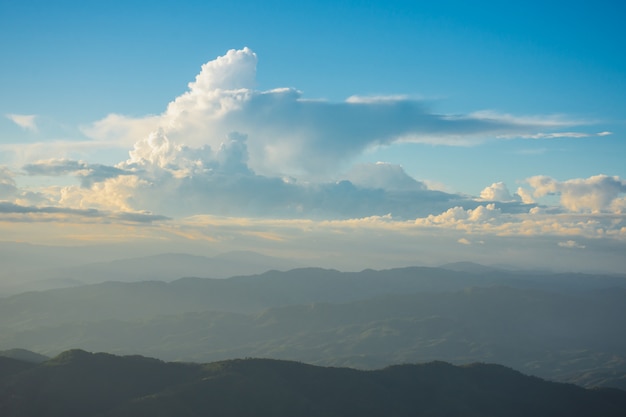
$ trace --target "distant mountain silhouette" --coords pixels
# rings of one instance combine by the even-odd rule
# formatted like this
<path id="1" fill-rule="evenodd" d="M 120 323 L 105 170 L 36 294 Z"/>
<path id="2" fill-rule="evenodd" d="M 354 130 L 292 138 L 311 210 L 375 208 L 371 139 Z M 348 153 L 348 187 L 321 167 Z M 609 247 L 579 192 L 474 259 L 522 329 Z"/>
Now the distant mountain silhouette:
<path id="1" fill-rule="evenodd" d="M 171 416 L 179 417 L 205 415 L 232 416 L 309 416 L 443 416 L 596 416 L 623 416 L 626 409 L 626 392 L 618 390 L 588 390 L 572 385 L 549 382 L 497 365 L 479 364 L 455 366 L 442 362 L 396 366 L 374 371 L 361 371 L 345 368 L 324 368 L 293 362 L 262 359 L 233 360 L 206 364 L 168 363 L 139 356 L 121 357 L 103 353 L 94 354 L 79 350 L 70 350 L 40 365 L 25 364 L 24 368 L 0 379 L 0 412 L 3 417 L 81 417 L 100 416 L 104 417 Z"/>
<path id="2" fill-rule="evenodd" d="M 24 349 L 17 348 L 13 348 L 8 350 L 0 351 L 0 357 L 5 357 L 33 363 L 41 363 L 46 361 L 50 359 L 49 357 Z"/>
<path id="3" fill-rule="evenodd" d="M 14 283 L 10 285 L 4 282 L 0 290 L 12 294 L 29 291 L 71 287 L 79 285 L 98 283 L 109 281 L 129 282 L 150 281 L 172 281 L 184 277 L 225 278 L 237 275 L 259 274 L 271 270 L 288 270 L 300 266 L 298 262 L 264 255 L 249 251 L 233 251 L 211 257 L 177 253 L 165 253 L 147 256 L 122 259 L 105 262 L 98 262 L 69 266 L 59 266 L 44 268 L 29 268 L 13 273 L 11 277 L 6 277 L 5 280 L 11 279 Z"/>
<path id="4" fill-rule="evenodd" d="M 0 299 L 0 349 L 20 346 L 50 355 L 74 347 L 120 354 L 138 353 L 168 360 L 209 361 L 249 356 L 296 360 L 322 365 L 346 366 L 369 369 L 396 363 L 425 361 L 438 359 L 456 363 L 479 361 L 497 362 L 541 377 L 584 384 L 623 387 L 626 373 L 626 334 L 622 331 L 626 308 L 626 290 L 614 285 L 626 282 L 623 278 L 575 274 L 468 273 L 435 268 L 412 267 L 381 271 L 367 270 L 357 273 L 310 268 L 225 279 L 184 278 L 170 283 L 154 281 L 131 283 L 112 282 L 64 289 L 27 293 Z"/>
<path id="5" fill-rule="evenodd" d="M 498 268 L 490 266 L 486 266 L 481 264 L 465 261 L 459 261 L 461 262 L 448 263 L 441 266 L 439 268 L 460 272 L 479 273 L 488 273 L 500 271 L 507 271 L 503 268 Z"/>

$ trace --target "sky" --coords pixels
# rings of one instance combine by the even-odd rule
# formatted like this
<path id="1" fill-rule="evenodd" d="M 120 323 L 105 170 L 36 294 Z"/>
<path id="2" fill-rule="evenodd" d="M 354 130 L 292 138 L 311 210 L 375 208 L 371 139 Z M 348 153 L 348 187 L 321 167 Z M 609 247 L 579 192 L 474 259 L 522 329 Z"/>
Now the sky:
<path id="1" fill-rule="evenodd" d="M 118 245 L 129 258 L 142 250 L 209 254 L 245 249 L 347 270 L 466 261 L 529 268 L 617 272 L 626 272 L 626 25 L 626 6 L 620 1 L 523 2 L 469 1 L 268 1 L 264 2 L 30 1 L 1 0 L 0 13 L 0 241 L 66 247 Z"/>

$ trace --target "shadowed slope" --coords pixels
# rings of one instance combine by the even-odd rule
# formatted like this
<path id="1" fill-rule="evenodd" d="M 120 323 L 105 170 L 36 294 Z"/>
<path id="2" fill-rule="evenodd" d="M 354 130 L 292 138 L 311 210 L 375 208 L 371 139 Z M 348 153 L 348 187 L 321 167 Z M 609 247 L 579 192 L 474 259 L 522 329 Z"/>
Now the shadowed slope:
<path id="1" fill-rule="evenodd" d="M 587 390 L 571 385 L 547 382 L 497 365 L 476 364 L 467 366 L 455 366 L 442 362 L 396 366 L 376 371 L 360 371 L 344 368 L 324 368 L 293 362 L 258 359 L 224 361 L 205 365 L 167 363 L 138 356 L 124 357 L 75 350 L 66 352 L 47 362 L 14 374 L 0 383 L 0 411 L 4 417 L 26 416 L 67 417 L 178 416 L 212 415 L 227 416 L 380 416 L 385 415 L 406 416 L 421 415 L 454 416 L 544 416 L 567 415 L 571 417 L 592 415 L 623 416 L 626 409 L 626 393 L 618 390 Z"/>

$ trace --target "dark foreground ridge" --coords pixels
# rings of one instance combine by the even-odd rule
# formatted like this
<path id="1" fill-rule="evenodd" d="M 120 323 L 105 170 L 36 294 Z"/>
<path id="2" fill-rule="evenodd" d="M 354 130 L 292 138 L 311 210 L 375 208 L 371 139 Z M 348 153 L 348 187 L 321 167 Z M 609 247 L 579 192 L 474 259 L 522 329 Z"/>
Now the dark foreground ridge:
<path id="1" fill-rule="evenodd" d="M 626 392 L 615 389 L 585 389 L 574 385 L 550 382 L 525 375 L 500 365 L 478 364 L 456 366 L 443 362 L 394 366 L 374 371 L 362 371 L 346 368 L 325 368 L 294 362 L 263 359 L 232 360 L 205 364 L 169 363 L 139 356 L 118 356 L 102 353 L 93 354 L 80 350 L 70 350 L 40 365 L 9 358 L 0 360 L 0 415 L 4 417 L 30 416 L 62 417 L 174 416 L 179 417 L 205 415 L 228 416 L 421 416 L 578 416 L 601 415 L 605 417 L 626 415 Z"/>

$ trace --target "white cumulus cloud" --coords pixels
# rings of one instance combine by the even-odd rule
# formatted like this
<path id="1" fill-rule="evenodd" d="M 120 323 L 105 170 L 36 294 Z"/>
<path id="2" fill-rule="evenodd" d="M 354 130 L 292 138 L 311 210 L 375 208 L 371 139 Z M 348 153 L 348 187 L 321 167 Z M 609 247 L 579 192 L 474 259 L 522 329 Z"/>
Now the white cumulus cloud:
<path id="1" fill-rule="evenodd" d="M 264 91 L 254 90 L 257 66 L 257 55 L 248 48 L 228 51 L 225 55 L 204 64 L 193 82 L 189 82 L 189 89 L 170 103 L 162 114 L 139 118 L 111 115 L 84 129 L 86 133 L 100 140 L 126 141 L 130 146 L 160 132 L 175 146 L 218 149 L 223 139 L 234 133 L 247 137 L 248 165 L 251 170 L 264 175 L 293 175 L 340 172 L 343 164 L 372 146 L 407 141 L 454 145 L 467 145 L 481 142 L 486 139 L 509 135 L 520 137 L 549 129 L 559 129 L 576 123 L 553 116 L 517 116 L 492 112 L 479 112 L 463 115 L 436 114 L 428 109 L 424 103 L 401 96 L 383 97 L 351 97 L 341 103 L 306 99 L 300 91 L 292 88 L 280 88 Z"/>
<path id="2" fill-rule="evenodd" d="M 560 196 L 560 201 L 563 207 L 574 212 L 597 212 L 610 211 L 612 206 L 626 191 L 626 181 L 616 176 L 597 175 L 588 178 L 559 181 L 547 176 L 535 176 L 527 179 L 526 181 L 534 190 L 533 195 L 538 198 L 548 195 L 556 195 Z"/>
<path id="3" fill-rule="evenodd" d="M 498 182 L 492 184 L 481 191 L 480 195 L 481 199 L 489 201 L 496 201 L 507 202 L 516 200 L 510 193 L 506 185 L 502 182 Z"/>

